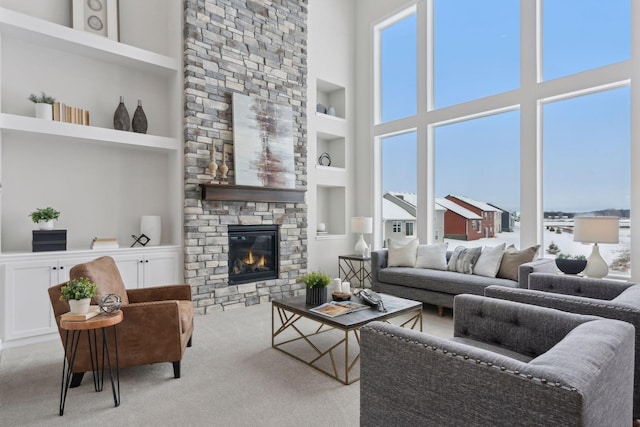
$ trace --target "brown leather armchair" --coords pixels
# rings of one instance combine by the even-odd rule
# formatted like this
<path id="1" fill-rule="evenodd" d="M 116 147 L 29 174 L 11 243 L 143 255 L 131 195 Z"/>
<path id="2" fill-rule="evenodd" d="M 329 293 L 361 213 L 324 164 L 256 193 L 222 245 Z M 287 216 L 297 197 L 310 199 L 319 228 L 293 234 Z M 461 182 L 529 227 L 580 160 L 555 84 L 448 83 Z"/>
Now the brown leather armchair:
<path id="1" fill-rule="evenodd" d="M 122 300 L 123 321 L 117 326 L 120 368 L 162 362 L 173 362 L 174 378 L 180 378 L 180 363 L 186 347 L 191 346 L 191 342 L 194 325 L 193 319 L 194 309 L 191 300 L 191 287 L 187 284 L 173 285 L 127 290 L 113 258 L 107 256 L 74 266 L 70 271 L 70 279 L 85 277 L 97 284 L 97 294 L 91 304 L 97 304 L 101 295 L 118 294 Z M 72 388 L 79 385 L 85 372 L 92 370 L 86 334 L 82 334 L 73 368 Z M 69 311 L 68 302 L 59 300 L 63 284 L 49 288 L 49 294 L 58 326 L 61 315 Z M 59 328 L 62 343 L 65 347 L 65 331 Z M 111 347 L 113 340 L 113 332 L 110 328 L 108 335 Z M 103 350 L 99 339 L 98 347 L 99 355 Z"/>

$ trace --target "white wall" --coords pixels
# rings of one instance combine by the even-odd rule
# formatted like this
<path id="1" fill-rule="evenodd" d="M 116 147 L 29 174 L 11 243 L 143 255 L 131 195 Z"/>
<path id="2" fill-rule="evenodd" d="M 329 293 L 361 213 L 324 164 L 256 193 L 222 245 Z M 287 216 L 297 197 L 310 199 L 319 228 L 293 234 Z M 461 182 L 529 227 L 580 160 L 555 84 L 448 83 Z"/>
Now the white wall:
<path id="1" fill-rule="evenodd" d="M 353 190 L 354 170 L 354 150 L 355 72 L 355 0 L 310 0 L 308 19 L 308 63 L 309 67 L 308 84 L 308 187 L 307 198 L 309 209 L 308 224 L 308 269 L 313 270 L 322 270 L 337 278 L 338 268 L 338 255 L 353 253 L 356 239 L 350 232 L 350 217 L 361 212 L 354 210 L 354 194 Z M 316 168 L 318 153 L 316 147 L 316 131 L 315 112 L 317 101 L 316 84 L 318 78 L 345 87 L 347 131 L 345 161 L 346 167 L 345 190 L 347 203 L 343 213 L 346 224 L 346 235 L 325 239 L 316 237 L 317 214 L 316 195 L 316 186 L 318 179 Z M 329 206 L 323 208 L 330 209 L 337 207 Z"/>

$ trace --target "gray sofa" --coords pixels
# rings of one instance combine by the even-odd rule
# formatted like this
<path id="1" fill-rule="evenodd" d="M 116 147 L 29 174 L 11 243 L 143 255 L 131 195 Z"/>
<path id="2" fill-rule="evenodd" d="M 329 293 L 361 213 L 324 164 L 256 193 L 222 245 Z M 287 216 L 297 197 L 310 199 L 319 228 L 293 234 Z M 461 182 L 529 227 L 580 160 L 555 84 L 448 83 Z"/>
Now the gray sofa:
<path id="1" fill-rule="evenodd" d="M 631 426 L 634 358 L 634 328 L 626 322 L 576 314 L 530 305 L 472 295 L 460 295 L 455 298 L 454 317 L 454 338 L 446 339 L 380 322 L 373 322 L 361 328 L 360 426 L 416 426 L 420 425 L 449 426 Z"/>
<path id="2" fill-rule="evenodd" d="M 519 268 L 519 281 L 500 278 L 494 278 L 448 271 L 408 267 L 387 267 L 388 249 L 380 249 L 371 252 L 371 281 L 373 290 L 438 306 L 440 314 L 442 314 L 442 307 L 453 307 L 453 297 L 459 294 L 466 294 L 483 295 L 486 287 L 496 285 L 514 288 L 528 288 L 528 275 L 533 272 L 540 272 L 557 273 L 557 268 L 553 259 L 542 259 L 523 264 Z"/>

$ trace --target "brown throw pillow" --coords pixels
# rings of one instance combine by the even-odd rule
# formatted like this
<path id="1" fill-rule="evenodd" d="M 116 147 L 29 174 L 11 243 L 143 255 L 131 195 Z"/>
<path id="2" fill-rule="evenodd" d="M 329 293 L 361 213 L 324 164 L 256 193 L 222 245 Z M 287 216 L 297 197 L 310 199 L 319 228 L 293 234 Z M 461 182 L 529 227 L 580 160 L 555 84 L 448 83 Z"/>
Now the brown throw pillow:
<path id="1" fill-rule="evenodd" d="M 519 277 L 518 276 L 519 266 L 522 264 L 533 261 L 540 245 L 536 245 L 522 250 L 518 250 L 514 247 L 508 247 L 505 251 L 503 255 L 497 277 L 518 281 Z"/>

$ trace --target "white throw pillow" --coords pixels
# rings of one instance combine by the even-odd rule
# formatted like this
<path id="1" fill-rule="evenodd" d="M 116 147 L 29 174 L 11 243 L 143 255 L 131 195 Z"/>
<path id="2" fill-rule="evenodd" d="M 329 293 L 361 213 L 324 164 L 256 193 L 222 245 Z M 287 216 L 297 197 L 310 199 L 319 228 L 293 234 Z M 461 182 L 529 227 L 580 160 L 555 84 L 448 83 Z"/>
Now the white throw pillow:
<path id="1" fill-rule="evenodd" d="M 494 247 L 484 247 L 473 269 L 473 274 L 489 277 L 495 277 L 499 269 L 505 249 L 505 243 Z"/>
<path id="2" fill-rule="evenodd" d="M 390 267 L 414 267 L 416 262 L 416 258 L 418 243 L 418 239 L 413 239 L 405 242 L 403 241 L 397 241 L 389 239 L 388 257 L 387 266 Z"/>
<path id="3" fill-rule="evenodd" d="M 418 245 L 416 263 L 415 267 L 442 270 L 447 270 L 447 262 L 446 255 L 448 243 L 436 243 L 438 244 L 424 245 Z"/>

